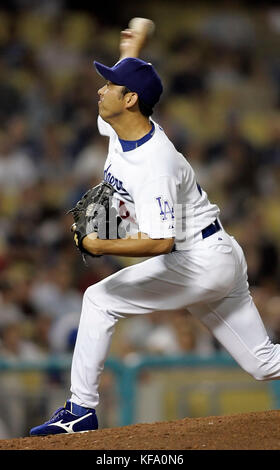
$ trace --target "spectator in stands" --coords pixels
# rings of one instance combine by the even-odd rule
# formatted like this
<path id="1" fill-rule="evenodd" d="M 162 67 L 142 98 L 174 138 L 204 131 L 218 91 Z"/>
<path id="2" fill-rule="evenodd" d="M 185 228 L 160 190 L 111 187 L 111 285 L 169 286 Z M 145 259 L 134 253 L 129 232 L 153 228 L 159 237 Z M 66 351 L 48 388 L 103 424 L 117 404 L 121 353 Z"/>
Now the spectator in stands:
<path id="1" fill-rule="evenodd" d="M 61 263 L 46 268 L 42 268 L 36 280 L 33 284 L 30 295 L 31 301 L 34 306 L 37 310 L 46 312 L 56 318 L 72 312 L 80 312 L 82 303 L 82 295 L 77 291 L 73 285 L 73 275 L 66 263 Z"/>
<path id="2" fill-rule="evenodd" d="M 16 147 L 14 140 L 2 129 L 0 132 L 0 185 L 2 189 L 8 192 L 17 192 L 25 188 L 34 184 L 38 179 L 38 174 L 31 157 L 24 151 Z"/>

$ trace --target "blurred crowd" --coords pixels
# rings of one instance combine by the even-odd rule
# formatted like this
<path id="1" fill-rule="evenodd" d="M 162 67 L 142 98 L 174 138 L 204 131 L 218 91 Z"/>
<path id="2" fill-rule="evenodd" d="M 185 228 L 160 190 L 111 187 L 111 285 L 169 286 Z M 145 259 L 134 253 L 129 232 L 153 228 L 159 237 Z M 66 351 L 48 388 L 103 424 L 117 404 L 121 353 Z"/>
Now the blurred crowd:
<path id="1" fill-rule="evenodd" d="M 119 33 L 131 16 L 148 16 L 156 21 L 156 35 L 143 53 L 143 58 L 154 63 L 163 79 L 165 90 L 161 101 L 152 117 L 162 125 L 169 137 L 194 167 L 199 182 L 211 200 L 220 206 L 222 224 L 241 244 L 246 254 L 252 294 L 273 340 L 280 341 L 280 286 L 279 282 L 280 214 L 280 66 L 279 56 L 280 10 L 263 7 L 256 9 L 238 6 L 238 2 L 224 2 L 223 9 L 208 4 L 193 8 L 179 2 L 143 2 L 141 14 L 128 3 L 115 21 L 92 11 L 67 9 L 61 1 L 40 2 L 41 8 L 34 2 L 19 2 L 13 11 L 6 9 L 0 10 L 0 340 L 0 357 L 15 361 L 19 359 L 40 359 L 52 354 L 72 351 L 80 313 L 83 292 L 87 287 L 131 263 L 141 261 L 112 257 L 101 257 L 84 265 L 73 243 L 69 228 L 72 222 L 66 213 L 89 187 L 101 182 L 108 141 L 97 133 L 97 91 L 102 82 L 91 65 L 94 58 L 111 66 L 117 61 Z M 134 317 L 121 323 L 113 341 L 111 353 L 122 358 L 138 353 L 178 354 L 188 352 L 210 354 L 221 347 L 186 311 L 171 312 L 157 312 L 144 318 Z"/>

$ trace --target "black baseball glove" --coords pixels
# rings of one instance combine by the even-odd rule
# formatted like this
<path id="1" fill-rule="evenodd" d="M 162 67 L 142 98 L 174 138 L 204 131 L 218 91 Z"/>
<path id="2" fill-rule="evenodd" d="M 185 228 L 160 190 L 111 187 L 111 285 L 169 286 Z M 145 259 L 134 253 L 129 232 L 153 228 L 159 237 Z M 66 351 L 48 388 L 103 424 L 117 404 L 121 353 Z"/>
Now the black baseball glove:
<path id="1" fill-rule="evenodd" d="M 126 232 L 121 224 L 122 220 L 117 211 L 112 204 L 112 198 L 115 191 L 112 185 L 103 181 L 103 182 L 87 191 L 72 209 L 67 212 L 72 214 L 74 221 L 71 227 L 71 230 L 74 234 L 74 240 L 77 247 L 81 253 L 85 262 L 85 254 L 95 257 L 99 257 L 101 255 L 94 255 L 88 252 L 83 246 L 83 239 L 89 234 L 94 232 L 98 234 L 98 238 L 103 239 L 108 239 L 125 238 Z"/>

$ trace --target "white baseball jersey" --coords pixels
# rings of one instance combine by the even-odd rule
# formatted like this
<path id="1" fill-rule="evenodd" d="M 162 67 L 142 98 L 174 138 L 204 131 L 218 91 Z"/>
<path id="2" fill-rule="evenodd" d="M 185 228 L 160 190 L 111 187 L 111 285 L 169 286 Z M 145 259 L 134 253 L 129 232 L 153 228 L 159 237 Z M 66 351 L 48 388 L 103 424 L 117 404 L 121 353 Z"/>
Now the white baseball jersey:
<path id="1" fill-rule="evenodd" d="M 131 234 L 138 231 L 145 233 L 151 238 L 170 238 L 175 237 L 176 251 L 185 250 L 190 248 L 195 240 L 201 238 L 201 231 L 215 220 L 219 214 L 219 210 L 217 206 L 209 202 L 206 192 L 202 190 L 197 182 L 192 168 L 184 156 L 178 152 L 161 127 L 153 121 L 154 129 L 152 137 L 143 144 L 128 151 L 124 151 L 119 139 L 112 127 L 99 116 L 97 121 L 100 134 L 109 137 L 109 149 L 104 170 L 104 180 L 113 185 L 117 192 L 116 198 L 119 202 L 120 214 L 126 222 L 130 223 L 129 230 Z"/>

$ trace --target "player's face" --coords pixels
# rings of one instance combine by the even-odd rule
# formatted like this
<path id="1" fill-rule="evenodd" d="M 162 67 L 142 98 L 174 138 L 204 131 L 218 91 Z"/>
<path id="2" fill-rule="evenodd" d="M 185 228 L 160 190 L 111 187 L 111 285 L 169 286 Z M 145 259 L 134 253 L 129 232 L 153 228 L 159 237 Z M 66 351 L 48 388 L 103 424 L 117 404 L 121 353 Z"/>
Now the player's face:
<path id="1" fill-rule="evenodd" d="M 125 109 L 124 100 L 124 96 L 122 92 L 123 86 L 116 85 L 109 81 L 108 80 L 103 87 L 98 90 L 99 99 L 98 103 L 100 116 L 106 121 L 111 119 L 117 117 L 123 113 Z"/>

